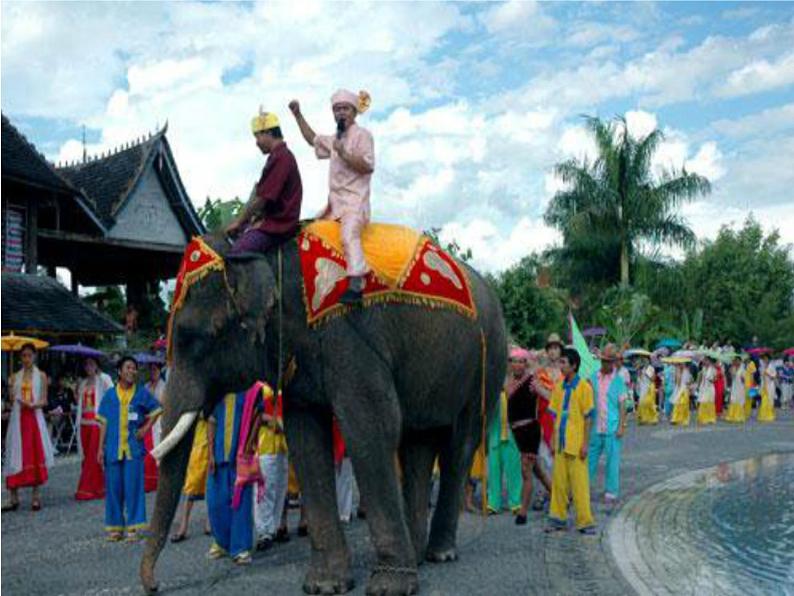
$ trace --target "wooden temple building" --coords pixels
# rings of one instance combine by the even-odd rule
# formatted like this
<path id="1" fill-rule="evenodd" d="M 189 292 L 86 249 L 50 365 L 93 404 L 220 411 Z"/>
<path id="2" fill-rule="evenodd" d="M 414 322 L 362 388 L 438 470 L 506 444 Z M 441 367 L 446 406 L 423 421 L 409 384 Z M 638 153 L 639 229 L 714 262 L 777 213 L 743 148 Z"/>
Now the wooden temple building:
<path id="1" fill-rule="evenodd" d="M 56 267 L 67 268 L 72 276 L 72 296 L 76 301 L 78 286 L 125 285 L 128 305 L 136 305 L 148 291 L 157 291 L 158 282 L 175 277 L 185 245 L 193 235 L 204 233 L 204 228 L 185 190 L 166 136 L 167 125 L 161 130 L 103 154 L 57 167 L 49 163 L 3 114 L 2 119 L 2 208 L 3 330 L 21 333 L 25 320 L 34 318 L 35 313 L 26 305 L 23 313 L 11 313 L 23 310 L 18 303 L 22 294 L 15 291 L 24 280 L 19 274 L 37 275 L 44 270 L 54 279 Z M 28 293 L 49 289 L 49 301 L 56 295 L 48 282 L 34 283 L 27 282 L 24 289 Z M 35 300 L 31 297 L 30 303 L 47 310 L 48 299 Z M 65 318 L 69 311 L 64 304 L 50 304 L 51 309 L 62 309 Z M 15 321 L 13 329 L 6 325 L 6 316 Z M 57 326 L 51 319 L 47 324 L 55 331 Z M 60 333 L 69 332 L 68 326 L 61 325 Z"/>

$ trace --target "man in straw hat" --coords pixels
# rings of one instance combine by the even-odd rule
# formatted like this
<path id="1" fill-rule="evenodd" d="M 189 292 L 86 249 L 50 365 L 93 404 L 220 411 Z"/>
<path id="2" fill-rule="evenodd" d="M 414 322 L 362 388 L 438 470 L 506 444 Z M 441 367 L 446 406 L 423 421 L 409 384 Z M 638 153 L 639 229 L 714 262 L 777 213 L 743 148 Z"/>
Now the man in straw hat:
<path id="1" fill-rule="evenodd" d="M 296 160 L 283 138 L 278 118 L 274 113 L 264 112 L 260 107 L 260 113 L 251 120 L 251 129 L 259 150 L 268 157 L 259 180 L 252 191 L 248 202 L 238 217 L 224 231 L 231 237 L 239 235 L 231 250 L 232 254 L 251 252 L 264 252 L 292 237 L 298 229 L 302 199 L 302 183 Z"/>
<path id="2" fill-rule="evenodd" d="M 590 441 L 589 475 L 591 484 L 596 484 L 598 465 L 602 453 L 605 453 L 605 500 L 608 506 L 614 506 L 619 497 L 620 471 L 622 438 L 626 428 L 626 412 L 625 403 L 629 395 L 629 390 L 623 378 L 615 368 L 618 357 L 616 346 L 609 344 L 600 353 L 601 369 L 594 373 L 590 379 L 595 398 L 596 418 Z"/>
<path id="3" fill-rule="evenodd" d="M 294 99 L 289 105 L 304 138 L 315 150 L 318 159 L 330 159 L 328 204 L 318 217 L 338 221 L 341 225 L 341 233 L 347 264 L 348 288 L 340 300 L 344 304 L 355 304 L 361 300 L 368 268 L 361 244 L 361 232 L 370 219 L 370 185 L 375 162 L 373 137 L 370 132 L 356 123 L 356 117 L 368 109 L 371 101 L 368 92 L 362 91 L 358 94 L 342 89 L 332 95 L 331 104 L 337 130 L 335 135 L 317 135 L 302 115 L 299 102 Z"/>

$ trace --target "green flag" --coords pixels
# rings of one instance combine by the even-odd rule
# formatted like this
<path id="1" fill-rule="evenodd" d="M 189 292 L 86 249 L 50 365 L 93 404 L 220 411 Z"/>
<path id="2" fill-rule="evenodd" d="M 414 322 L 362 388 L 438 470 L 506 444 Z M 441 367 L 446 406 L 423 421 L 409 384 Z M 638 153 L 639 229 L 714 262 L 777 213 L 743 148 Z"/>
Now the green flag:
<path id="1" fill-rule="evenodd" d="M 587 343 L 578 326 L 572 314 L 569 312 L 569 323 L 571 332 L 572 346 L 576 349 L 580 356 L 581 362 L 579 371 L 579 375 L 583 378 L 589 379 L 600 367 L 599 361 L 593 356 L 588 347 Z"/>

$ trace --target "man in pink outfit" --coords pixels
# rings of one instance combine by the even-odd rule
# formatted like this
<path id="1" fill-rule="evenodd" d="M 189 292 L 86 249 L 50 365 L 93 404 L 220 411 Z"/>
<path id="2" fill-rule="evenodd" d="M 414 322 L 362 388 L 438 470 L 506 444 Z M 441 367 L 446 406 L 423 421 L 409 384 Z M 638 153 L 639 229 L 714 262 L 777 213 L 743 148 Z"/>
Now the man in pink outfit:
<path id="1" fill-rule="evenodd" d="M 336 135 L 317 135 L 304 118 L 297 100 L 290 102 L 289 106 L 306 141 L 314 147 L 316 156 L 320 159 L 330 159 L 328 204 L 318 217 L 339 221 L 347 265 L 348 287 L 340 301 L 346 304 L 354 304 L 361 301 L 366 275 L 369 270 L 361 245 L 361 232 L 370 219 L 370 184 L 374 166 L 374 145 L 371 132 L 355 123 L 357 115 L 367 110 L 370 102 L 369 94 L 362 91 L 358 95 L 346 90 L 338 90 L 331 98 L 333 115 L 337 125 Z"/>

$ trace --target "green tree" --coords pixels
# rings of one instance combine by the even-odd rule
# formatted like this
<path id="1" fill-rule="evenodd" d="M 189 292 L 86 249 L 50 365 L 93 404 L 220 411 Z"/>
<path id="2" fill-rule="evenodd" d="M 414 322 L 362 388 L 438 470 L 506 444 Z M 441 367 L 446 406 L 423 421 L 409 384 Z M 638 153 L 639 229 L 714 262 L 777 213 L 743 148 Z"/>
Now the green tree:
<path id="1" fill-rule="evenodd" d="M 557 165 L 554 170 L 568 187 L 553 196 L 545 214 L 545 221 L 563 234 L 563 246 L 558 255 L 563 261 L 578 263 L 592 262 L 600 266 L 607 281 L 611 281 L 617 268 L 621 286 L 627 287 L 630 280 L 629 264 L 637 254 L 639 242 L 655 246 L 661 244 L 688 247 L 694 245 L 695 235 L 677 211 L 682 204 L 710 192 L 710 182 L 705 178 L 685 170 L 667 170 L 657 180 L 653 175 L 651 166 L 653 156 L 664 137 L 658 128 L 640 140 L 628 133 L 625 119 L 620 117 L 608 123 L 594 117 L 586 117 L 587 126 L 595 140 L 598 154 L 593 162 L 570 160 Z M 618 259 L 604 262 L 605 256 L 614 259 Z"/>
<path id="2" fill-rule="evenodd" d="M 596 318 L 597 322 L 607 330 L 607 337 L 619 346 L 632 345 L 648 345 L 651 337 L 656 335 L 662 312 L 658 306 L 654 305 L 648 296 L 642 293 L 631 289 L 620 287 L 614 287 L 606 292 L 602 298 L 603 303 L 599 310 Z"/>
<path id="3" fill-rule="evenodd" d="M 751 216 L 739 230 L 723 227 L 714 241 L 705 242 L 700 250 L 690 251 L 681 267 L 681 286 L 674 298 L 679 307 L 692 312 L 702 308 L 705 339 L 729 340 L 741 344 L 748 343 L 755 334 L 763 341 L 782 347 L 794 337 L 792 321 L 794 317 L 794 263 L 790 255 L 791 247 L 780 243 L 779 234 L 775 231 L 766 236 L 760 225 Z"/>
<path id="4" fill-rule="evenodd" d="M 541 260 L 535 255 L 530 255 L 496 277 L 489 278 L 501 300 L 508 329 L 513 340 L 524 346 L 542 346 L 549 334 L 553 332 L 562 333 L 566 324 L 567 301 L 564 293 L 554 288 L 540 288 L 536 282 Z"/>
<path id="5" fill-rule="evenodd" d="M 223 201 L 220 199 L 213 200 L 207 197 L 204 205 L 199 209 L 198 214 L 201 220 L 204 224 L 208 232 L 212 233 L 220 231 L 234 219 L 240 212 L 244 206 L 241 200 L 237 197 L 228 201 Z"/>

